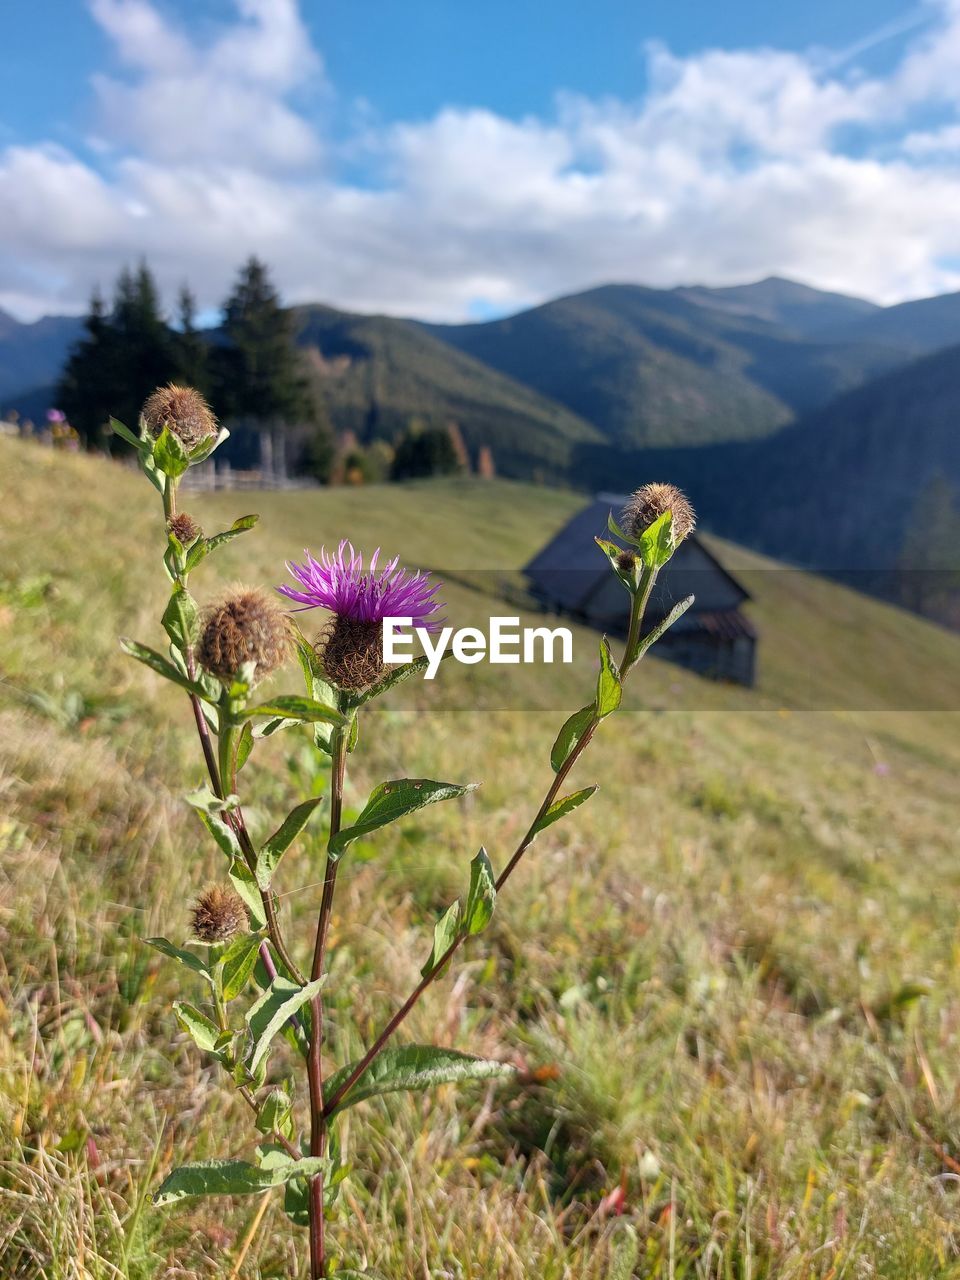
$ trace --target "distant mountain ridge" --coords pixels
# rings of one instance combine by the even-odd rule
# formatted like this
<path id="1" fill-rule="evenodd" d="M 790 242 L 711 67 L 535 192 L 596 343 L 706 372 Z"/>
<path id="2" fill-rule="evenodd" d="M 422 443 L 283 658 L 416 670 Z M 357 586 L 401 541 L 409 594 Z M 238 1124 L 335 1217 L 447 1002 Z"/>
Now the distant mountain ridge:
<path id="1" fill-rule="evenodd" d="M 83 325 L 81 317 L 61 316 L 46 316 L 32 323 L 22 323 L 0 309 L 0 408 L 5 407 L 9 398 L 21 396 L 34 388 L 51 384 L 56 381 L 71 346 L 80 335 Z"/>
<path id="2" fill-rule="evenodd" d="M 873 304 L 813 290 L 787 281 L 771 280 L 727 290 L 689 289 L 658 290 L 634 285 L 608 285 L 550 302 L 506 319 L 479 324 L 424 326 L 430 333 L 563 404 L 598 427 L 616 447 L 692 446 L 768 435 L 835 396 L 909 359 L 912 351 L 881 342 L 822 342 L 812 336 L 814 314 L 831 322 L 872 313 Z M 800 316 L 808 332 L 787 328 L 782 319 Z"/>

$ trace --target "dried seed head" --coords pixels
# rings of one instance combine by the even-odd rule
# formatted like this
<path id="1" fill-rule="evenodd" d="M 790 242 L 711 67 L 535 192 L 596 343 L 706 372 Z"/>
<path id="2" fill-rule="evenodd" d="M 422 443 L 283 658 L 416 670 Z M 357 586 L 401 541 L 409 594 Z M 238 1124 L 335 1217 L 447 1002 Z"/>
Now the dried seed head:
<path id="1" fill-rule="evenodd" d="M 636 558 L 632 553 L 625 551 L 621 551 L 616 558 L 617 569 L 626 574 L 632 573 L 636 566 L 637 562 Z"/>
<path id="2" fill-rule="evenodd" d="M 142 416 L 151 435 L 156 439 L 166 427 L 176 436 L 187 450 L 191 450 L 208 438 L 217 434 L 217 421 L 202 395 L 193 388 L 179 386 L 172 383 L 154 391 L 143 405 Z"/>
<path id="3" fill-rule="evenodd" d="M 318 639 L 316 646 L 325 673 L 334 685 L 342 689 L 364 689 L 374 682 L 383 671 L 382 623 L 362 621 L 343 615 L 334 615 Z"/>
<path id="4" fill-rule="evenodd" d="M 652 483 L 641 487 L 632 494 L 621 514 L 621 523 L 626 533 L 633 538 L 639 538 L 646 528 L 669 510 L 672 514 L 672 533 L 674 545 L 678 545 L 693 530 L 695 523 L 695 513 L 688 499 L 675 485 L 661 483 Z"/>
<path id="5" fill-rule="evenodd" d="M 248 927 L 248 918 L 244 902 L 233 889 L 217 884 L 212 884 L 201 893 L 191 909 L 191 921 L 193 932 L 197 940 L 209 944 L 227 941 Z"/>
<path id="6" fill-rule="evenodd" d="M 223 601 L 208 610 L 198 648 L 198 659 L 205 670 L 227 684 L 239 675 L 244 664 L 255 663 L 254 680 L 259 681 L 281 666 L 289 655 L 292 643 L 291 627 L 286 614 L 272 598 L 259 589 L 239 587 L 231 591 Z"/>
<path id="7" fill-rule="evenodd" d="M 171 517 L 167 523 L 168 531 L 175 536 L 183 546 L 189 546 L 199 537 L 202 531 L 200 527 L 188 513 L 182 512 Z"/>

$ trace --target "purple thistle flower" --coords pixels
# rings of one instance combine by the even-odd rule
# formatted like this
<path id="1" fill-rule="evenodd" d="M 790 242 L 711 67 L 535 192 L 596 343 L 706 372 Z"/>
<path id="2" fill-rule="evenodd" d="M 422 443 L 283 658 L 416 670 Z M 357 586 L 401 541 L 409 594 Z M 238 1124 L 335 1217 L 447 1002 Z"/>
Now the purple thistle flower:
<path id="1" fill-rule="evenodd" d="M 341 617 L 362 623 L 379 624 L 386 618 L 411 618 L 413 627 L 421 626 L 430 632 L 436 630 L 443 620 L 436 616 L 442 606 L 433 598 L 442 583 L 430 581 L 430 576 L 421 572 L 411 573 L 399 567 L 399 556 L 377 571 L 380 548 L 373 553 L 368 570 L 364 570 L 362 556 L 344 539 L 333 556 L 322 547 L 319 561 L 305 550 L 305 564 L 287 562 L 287 568 L 304 589 L 283 585 L 276 588 L 280 593 L 299 604 L 301 609 L 324 608 Z"/>

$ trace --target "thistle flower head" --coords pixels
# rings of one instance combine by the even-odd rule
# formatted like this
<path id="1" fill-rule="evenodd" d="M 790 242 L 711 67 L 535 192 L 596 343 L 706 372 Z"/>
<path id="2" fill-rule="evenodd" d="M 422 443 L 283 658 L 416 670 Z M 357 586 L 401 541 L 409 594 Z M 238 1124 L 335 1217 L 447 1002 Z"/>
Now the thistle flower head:
<path id="1" fill-rule="evenodd" d="M 219 884 L 212 884 L 203 891 L 191 908 L 191 922 L 194 935 L 198 941 L 209 944 L 227 941 L 248 927 L 248 918 L 244 902 L 233 889 Z"/>
<path id="2" fill-rule="evenodd" d="M 695 513 L 688 499 L 676 486 L 664 483 L 651 483 L 641 487 L 632 494 L 621 513 L 621 523 L 624 530 L 630 537 L 639 538 L 645 529 L 668 511 L 672 514 L 671 528 L 674 545 L 678 545 L 693 530 L 695 523 Z"/>
<path id="3" fill-rule="evenodd" d="M 441 583 L 431 582 L 429 575 L 419 572 L 412 574 L 399 567 L 399 556 L 378 570 L 379 548 L 373 553 L 368 570 L 363 569 L 362 556 L 346 541 L 342 541 L 334 555 L 321 548 L 319 562 L 308 551 L 303 565 L 288 561 L 288 569 L 300 584 L 299 588 L 282 585 L 277 590 L 306 609 L 318 607 L 328 609 L 339 617 L 380 626 L 385 618 L 412 618 L 412 624 L 433 632 L 443 620 L 436 615 L 442 606 L 433 598 Z"/>
<path id="4" fill-rule="evenodd" d="M 159 437 L 165 427 L 178 438 L 188 452 L 218 432 L 217 419 L 201 394 L 194 389 L 170 383 L 166 386 L 156 389 L 143 405 L 142 416 L 148 430 L 154 438 Z"/>
<path id="5" fill-rule="evenodd" d="M 625 573 L 631 573 L 636 566 L 637 562 L 636 558 L 631 552 L 623 551 L 616 556 L 616 564 L 618 569 Z"/>
<path id="6" fill-rule="evenodd" d="M 288 618 L 276 601 L 258 588 L 236 587 L 221 602 L 208 610 L 197 650 L 198 659 L 205 670 L 227 684 L 237 677 L 246 664 L 253 664 L 255 681 L 259 681 L 283 664 L 289 655 L 292 639 Z"/>
<path id="7" fill-rule="evenodd" d="M 362 557 L 349 542 L 342 541 L 334 555 L 321 548 L 319 561 L 307 551 L 304 564 L 288 562 L 288 569 L 300 586 L 280 585 L 278 591 L 304 608 L 327 608 L 334 615 L 316 644 L 326 676 L 339 688 L 354 690 L 370 686 L 383 670 L 382 622 L 388 618 L 411 618 L 412 624 L 433 632 L 443 620 L 437 616 L 441 607 L 434 597 L 440 585 L 421 572 L 410 573 L 400 567 L 397 557 L 378 570 L 379 549 L 372 555 L 368 569 L 364 570 Z"/>
<path id="8" fill-rule="evenodd" d="M 200 535 L 202 530 L 188 513 L 180 512 L 171 517 L 167 522 L 167 530 L 174 535 L 183 546 L 190 546 Z"/>

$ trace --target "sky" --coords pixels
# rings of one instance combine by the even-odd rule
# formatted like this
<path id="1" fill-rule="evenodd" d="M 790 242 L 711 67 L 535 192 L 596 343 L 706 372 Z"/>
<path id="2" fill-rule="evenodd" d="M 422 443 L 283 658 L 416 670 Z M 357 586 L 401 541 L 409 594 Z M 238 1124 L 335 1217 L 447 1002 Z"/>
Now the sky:
<path id="1" fill-rule="evenodd" d="M 485 319 L 601 283 L 732 285 L 774 274 L 888 303 L 960 288 L 960 0 L 807 0 L 803 5 L 771 5 L 768 0 L 479 0 L 4 0 L 0 88 L 0 307 L 21 319 L 83 310 L 95 285 L 109 292 L 119 268 L 146 256 L 171 304 L 179 285 L 189 282 L 205 315 L 213 317 L 244 258 L 255 252 L 268 263 L 285 299 L 440 320 Z"/>

